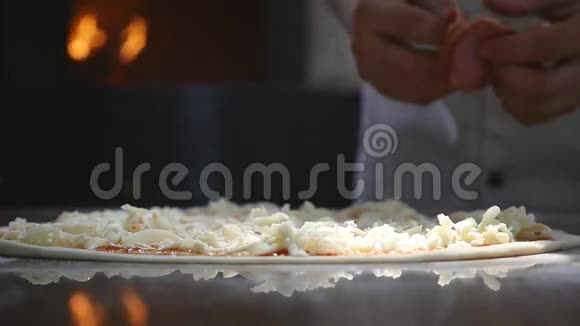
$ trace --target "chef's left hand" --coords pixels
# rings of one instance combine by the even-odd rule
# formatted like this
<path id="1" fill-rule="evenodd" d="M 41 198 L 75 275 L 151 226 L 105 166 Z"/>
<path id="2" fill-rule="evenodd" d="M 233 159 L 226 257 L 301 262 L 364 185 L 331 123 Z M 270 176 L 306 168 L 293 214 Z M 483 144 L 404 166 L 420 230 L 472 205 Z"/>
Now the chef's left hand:
<path id="1" fill-rule="evenodd" d="M 530 29 L 526 31 L 490 40 L 481 45 L 480 54 L 483 58 L 493 63 L 492 84 L 505 109 L 523 123 L 529 125 L 545 122 L 573 111 L 580 107 L 580 0 L 486 0 L 487 5 L 498 11 L 512 15 L 521 15 L 534 14 L 554 21 Z"/>

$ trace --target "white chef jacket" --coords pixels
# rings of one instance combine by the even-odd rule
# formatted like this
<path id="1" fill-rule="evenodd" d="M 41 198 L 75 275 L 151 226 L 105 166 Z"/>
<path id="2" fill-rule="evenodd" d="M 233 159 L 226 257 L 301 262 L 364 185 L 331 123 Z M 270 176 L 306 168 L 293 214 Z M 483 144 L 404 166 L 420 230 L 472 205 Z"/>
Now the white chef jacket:
<path id="1" fill-rule="evenodd" d="M 551 212 L 580 212 L 580 112 L 576 112 L 547 123 L 532 127 L 523 126 L 503 110 L 501 104 L 491 88 L 469 93 L 458 92 L 424 107 L 398 101 L 384 96 L 369 84 L 364 84 L 362 88 L 361 133 L 358 158 L 365 166 L 365 171 L 359 173 L 355 181 L 362 179 L 365 183 L 362 200 L 373 200 L 397 197 L 417 207 L 435 211 L 440 210 L 486 208 L 495 205 L 506 206 L 524 205 L 533 210 Z M 406 163 L 418 165 L 429 162 L 441 172 L 441 198 L 437 199 L 432 190 L 430 176 L 423 178 L 421 196 L 417 200 L 413 178 L 403 178 L 402 191 L 397 192 L 394 186 L 397 168 Z M 364 136 L 365 132 L 378 124 L 386 124 L 395 130 L 398 144 L 396 151 L 377 158 L 368 154 L 368 140 Z M 462 184 L 462 189 L 475 192 L 477 198 L 465 200 L 459 197 L 452 186 L 452 175 L 463 163 L 473 163 L 481 168 L 481 174 L 472 185 Z M 356 0 L 340 0 L 337 5 L 348 22 L 356 5 Z M 378 163 L 384 164 L 383 177 L 378 179 L 374 170 Z"/>

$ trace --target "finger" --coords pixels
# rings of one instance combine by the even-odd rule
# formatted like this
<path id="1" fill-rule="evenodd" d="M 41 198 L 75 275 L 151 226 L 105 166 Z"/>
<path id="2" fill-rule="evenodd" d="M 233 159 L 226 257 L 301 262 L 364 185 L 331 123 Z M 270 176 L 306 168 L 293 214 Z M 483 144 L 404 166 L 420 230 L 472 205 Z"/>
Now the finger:
<path id="1" fill-rule="evenodd" d="M 493 72 L 493 83 L 496 94 L 500 99 L 505 110 L 527 126 L 549 121 L 570 112 L 580 107 L 580 93 L 578 92 L 580 83 L 580 60 L 568 65 L 552 70 L 543 70 L 531 67 L 513 66 L 496 67 Z"/>
<path id="2" fill-rule="evenodd" d="M 434 14 L 442 16 L 447 14 L 451 8 L 453 8 L 455 0 L 411 0 L 407 2 L 424 9 Z"/>
<path id="3" fill-rule="evenodd" d="M 480 47 L 480 55 L 485 59 L 493 62 L 505 64 L 515 64 L 536 63 L 553 62 L 562 59 L 577 56 L 580 52 L 580 14 L 571 19 L 563 22 L 552 24 L 544 24 L 530 29 L 526 31 L 487 40 Z"/>
<path id="4" fill-rule="evenodd" d="M 552 71 L 550 79 L 552 79 L 551 83 L 555 85 L 556 89 L 560 89 L 560 93 L 555 96 L 561 96 L 562 105 L 573 106 L 580 109 L 580 58 L 576 58 L 578 59 L 572 60 Z"/>
<path id="5" fill-rule="evenodd" d="M 363 79 L 371 83 L 384 94 L 399 100 L 417 104 L 426 104 L 446 95 L 451 91 L 446 72 L 440 64 L 439 56 L 433 52 L 417 50 L 397 43 L 380 40 L 354 40 L 353 49 L 357 58 L 364 58 L 357 60 L 359 73 Z"/>
<path id="6" fill-rule="evenodd" d="M 548 20 L 553 22 L 565 20 L 580 12 L 580 1 L 575 1 L 559 6 L 547 7 L 539 12 L 540 16 Z"/>
<path id="7" fill-rule="evenodd" d="M 483 0 L 486 6 L 495 11 L 505 14 L 517 15 L 537 13 L 550 8 L 561 7 L 566 7 L 574 4 L 575 0 Z"/>
<path id="8" fill-rule="evenodd" d="M 385 84 L 395 93 L 400 95 L 400 100 L 406 100 L 418 104 L 428 104 L 433 101 L 446 95 L 451 91 L 451 86 L 446 72 L 441 68 L 440 63 L 439 56 L 433 53 L 423 51 L 419 51 L 401 46 L 393 45 L 388 49 L 389 55 L 385 57 L 387 64 L 383 73 L 379 75 L 379 79 L 387 77 L 390 83 Z"/>
<path id="9" fill-rule="evenodd" d="M 545 97 L 550 97 L 554 86 L 548 84 L 547 74 L 539 69 L 523 66 L 511 65 L 509 66 L 500 66 L 493 69 L 492 76 L 492 83 L 498 94 L 505 100 L 519 104 L 532 106 L 540 103 Z M 511 105 L 505 109 L 514 109 Z"/>
<path id="10" fill-rule="evenodd" d="M 392 1 L 371 0 L 362 2 L 357 9 L 356 15 L 355 24 L 367 24 L 375 30 L 394 37 L 409 43 L 418 43 L 436 45 L 440 44 L 443 40 L 447 31 L 447 23 L 445 18 L 437 16 L 423 9 L 413 6 L 401 1 Z"/>
<path id="11" fill-rule="evenodd" d="M 521 111 L 518 113 L 511 113 L 515 118 L 523 124 L 527 126 L 532 126 L 547 123 L 561 117 L 573 112 L 579 108 L 576 106 L 570 105 L 568 106 L 561 106 L 554 109 L 549 110 L 545 109 L 525 111 Z"/>

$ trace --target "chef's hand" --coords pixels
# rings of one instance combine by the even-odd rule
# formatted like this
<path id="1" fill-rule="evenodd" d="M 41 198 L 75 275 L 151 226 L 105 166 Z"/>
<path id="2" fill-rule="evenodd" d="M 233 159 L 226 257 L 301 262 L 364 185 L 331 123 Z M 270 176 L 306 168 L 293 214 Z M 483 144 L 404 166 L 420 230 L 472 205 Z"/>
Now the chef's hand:
<path id="1" fill-rule="evenodd" d="M 484 0 L 486 6 L 500 13 L 511 15 L 524 15 L 528 14 L 537 15 L 552 20 L 560 20 L 569 17 L 580 10 L 580 1 L 576 0 Z"/>
<path id="2" fill-rule="evenodd" d="M 361 0 L 354 15 L 353 36 L 353 51 L 355 55 L 360 76 L 375 87 L 385 95 L 401 101 L 424 105 L 448 94 L 451 90 L 446 72 L 442 67 L 438 58 L 438 53 L 433 50 L 421 50 L 414 48 L 413 44 L 440 46 L 446 34 L 447 23 L 445 18 L 432 14 L 425 10 L 411 5 L 403 0 Z"/>
<path id="3" fill-rule="evenodd" d="M 501 12 L 513 15 L 535 14 L 553 21 L 530 29 L 527 31 L 487 41 L 480 47 L 480 54 L 486 59 L 495 63 L 492 80 L 496 93 L 501 100 L 506 110 L 523 123 L 529 125 L 545 122 L 576 110 L 580 105 L 580 1 L 576 0 L 485 0 L 490 7 Z"/>

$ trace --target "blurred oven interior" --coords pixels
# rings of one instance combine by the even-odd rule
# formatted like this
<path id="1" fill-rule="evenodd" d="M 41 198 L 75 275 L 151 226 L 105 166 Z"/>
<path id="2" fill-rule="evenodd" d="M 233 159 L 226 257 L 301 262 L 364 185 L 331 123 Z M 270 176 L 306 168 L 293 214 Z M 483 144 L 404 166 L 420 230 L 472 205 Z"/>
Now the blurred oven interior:
<path id="1" fill-rule="evenodd" d="M 191 206 L 205 203 L 208 199 L 199 192 L 198 177 L 202 168 L 210 162 L 222 162 L 231 169 L 235 179 L 241 179 L 242 170 L 252 162 L 285 164 L 293 175 L 291 203 L 298 204 L 297 193 L 308 186 L 308 169 L 319 162 L 335 162 L 338 153 L 353 161 L 357 135 L 358 117 L 357 80 L 348 51 L 346 34 L 331 13 L 325 1 L 243 1 L 68 0 L 52 2 L 3 1 L 2 101 L 0 137 L 0 219 L 5 222 L 23 211 L 33 218 L 51 217 L 64 208 L 114 207 L 127 202 L 142 206 L 161 205 Z M 142 197 L 135 201 L 128 186 L 114 200 L 102 201 L 89 188 L 89 174 L 98 163 L 113 162 L 116 147 L 123 147 L 125 163 L 124 187 L 130 184 L 130 172 L 141 163 L 150 162 L 153 174 L 144 177 Z M 155 176 L 165 164 L 178 162 L 190 168 L 188 178 L 178 186 L 183 190 L 194 190 L 191 201 L 169 201 L 161 195 Z M 335 175 L 321 176 L 322 188 L 313 200 L 317 204 L 337 207 L 349 204 L 336 193 Z M 243 198 L 241 182 L 234 182 L 233 199 L 237 201 L 261 200 L 262 189 L 256 188 L 251 198 Z M 274 191 L 271 202 L 286 202 L 280 193 Z M 113 183 L 113 175 L 103 177 L 103 189 Z M 224 189 L 223 181 L 213 180 L 212 189 Z M 329 56 L 333 49 L 343 49 Z"/>

